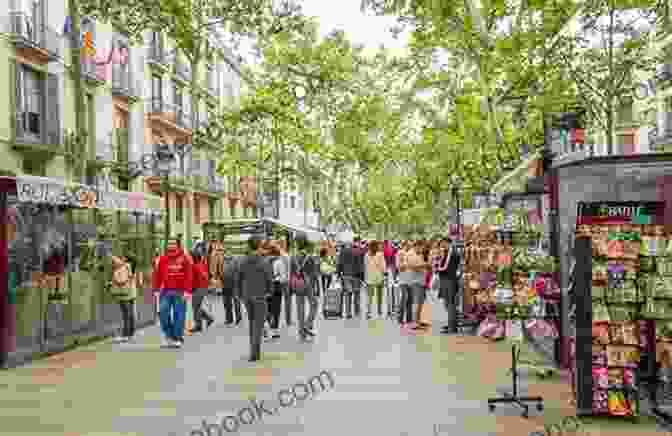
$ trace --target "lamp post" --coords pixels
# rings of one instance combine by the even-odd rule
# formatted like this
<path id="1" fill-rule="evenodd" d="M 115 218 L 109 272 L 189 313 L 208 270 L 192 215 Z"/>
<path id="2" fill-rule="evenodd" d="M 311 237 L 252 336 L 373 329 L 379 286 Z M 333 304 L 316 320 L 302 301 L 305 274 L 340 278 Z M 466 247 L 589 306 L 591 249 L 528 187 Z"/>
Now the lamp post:
<path id="1" fill-rule="evenodd" d="M 170 237 L 170 206 L 168 198 L 169 190 L 169 182 L 168 178 L 175 158 L 175 154 L 171 149 L 170 145 L 166 144 L 157 144 L 155 153 L 142 154 L 137 162 L 129 161 L 127 170 L 130 179 L 134 179 L 147 171 L 153 174 L 158 173 L 162 180 L 162 187 L 165 197 L 165 228 L 164 237 L 166 246 Z"/>

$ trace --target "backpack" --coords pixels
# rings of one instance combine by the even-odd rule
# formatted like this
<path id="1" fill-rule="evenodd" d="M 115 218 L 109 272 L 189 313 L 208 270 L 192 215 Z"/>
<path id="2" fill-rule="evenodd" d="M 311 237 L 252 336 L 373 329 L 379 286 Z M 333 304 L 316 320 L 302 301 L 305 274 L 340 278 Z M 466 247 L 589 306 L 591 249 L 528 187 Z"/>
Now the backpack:
<path id="1" fill-rule="evenodd" d="M 309 259 L 309 256 L 305 256 L 302 265 L 297 269 L 292 268 L 289 279 L 289 288 L 296 292 L 300 292 L 305 291 L 307 286 L 306 279 L 305 275 L 303 270 L 305 266 Z"/>

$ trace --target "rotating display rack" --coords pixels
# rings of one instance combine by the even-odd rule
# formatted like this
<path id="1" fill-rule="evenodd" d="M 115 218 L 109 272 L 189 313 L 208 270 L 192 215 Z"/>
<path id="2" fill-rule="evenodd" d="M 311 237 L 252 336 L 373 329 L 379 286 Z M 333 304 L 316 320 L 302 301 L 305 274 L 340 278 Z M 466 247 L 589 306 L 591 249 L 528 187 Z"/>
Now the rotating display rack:
<path id="1" fill-rule="evenodd" d="M 664 202 L 615 202 L 611 203 L 578 203 L 575 252 L 576 266 L 574 282 L 574 296 L 576 303 L 576 330 L 572 355 L 577 409 L 577 415 L 605 415 L 635 418 L 640 415 L 640 400 L 645 381 L 656 375 L 656 326 L 660 332 L 672 318 L 672 282 L 668 278 L 672 273 L 672 267 L 667 248 L 671 244 L 663 225 Z"/>

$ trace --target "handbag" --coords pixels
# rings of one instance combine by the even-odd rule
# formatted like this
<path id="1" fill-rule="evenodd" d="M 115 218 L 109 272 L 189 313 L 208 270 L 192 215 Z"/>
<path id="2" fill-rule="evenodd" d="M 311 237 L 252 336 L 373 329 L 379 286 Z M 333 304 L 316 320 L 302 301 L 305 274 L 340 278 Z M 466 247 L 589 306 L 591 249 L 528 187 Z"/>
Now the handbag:
<path id="1" fill-rule="evenodd" d="M 289 281 L 289 288 L 296 292 L 305 290 L 307 286 L 305 276 L 303 270 L 308 260 L 308 255 L 304 259 L 302 264 L 297 271 L 291 271 Z"/>

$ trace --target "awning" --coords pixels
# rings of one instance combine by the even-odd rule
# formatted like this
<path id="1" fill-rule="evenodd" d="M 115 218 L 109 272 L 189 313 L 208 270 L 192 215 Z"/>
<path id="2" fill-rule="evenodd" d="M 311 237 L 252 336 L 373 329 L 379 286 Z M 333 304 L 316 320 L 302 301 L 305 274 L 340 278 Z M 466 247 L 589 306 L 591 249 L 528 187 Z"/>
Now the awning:
<path id="1" fill-rule="evenodd" d="M 7 191 L 14 191 L 19 202 L 45 204 L 82 208 L 123 211 L 153 215 L 162 215 L 162 202 L 160 197 L 139 192 L 133 192 L 110 190 L 102 190 L 97 187 L 76 183 L 71 183 L 64 180 L 32 176 L 18 176 L 16 177 L 0 177 L 0 190 Z"/>
<path id="2" fill-rule="evenodd" d="M 325 239 L 325 236 L 323 232 L 315 230 L 293 225 L 285 223 L 275 219 L 269 218 L 263 218 L 266 220 L 279 226 L 284 227 L 296 233 L 300 233 L 305 234 L 308 240 L 314 242 L 319 242 Z"/>

